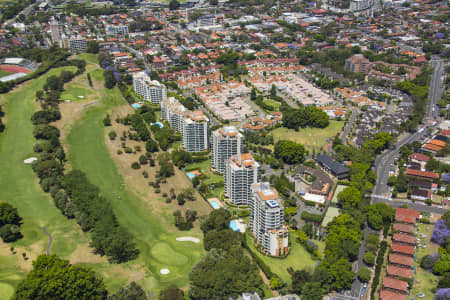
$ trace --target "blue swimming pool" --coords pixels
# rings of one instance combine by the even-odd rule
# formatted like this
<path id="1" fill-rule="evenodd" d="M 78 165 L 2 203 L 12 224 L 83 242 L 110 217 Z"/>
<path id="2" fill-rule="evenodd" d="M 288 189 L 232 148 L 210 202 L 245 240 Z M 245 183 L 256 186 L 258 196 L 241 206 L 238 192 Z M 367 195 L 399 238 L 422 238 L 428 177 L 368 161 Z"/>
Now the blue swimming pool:
<path id="1" fill-rule="evenodd" d="M 191 173 L 193 172 L 188 172 L 187 175 L 191 180 L 197 176 L 198 175 Z"/>
<path id="2" fill-rule="evenodd" d="M 240 233 L 240 230 L 237 226 L 237 222 L 235 220 L 231 220 L 233 221 L 230 221 L 229 227 L 234 231 L 239 231 Z"/>
<path id="3" fill-rule="evenodd" d="M 159 122 L 158 122 L 153 123 L 157 125 L 161 128 L 163 128 L 163 124 Z"/>
<path id="4" fill-rule="evenodd" d="M 142 105 L 138 103 L 134 103 L 133 105 L 132 103 L 132 107 L 135 109 L 139 109 L 138 108 L 142 107 Z"/>
<path id="5" fill-rule="evenodd" d="M 215 209 L 220 209 L 220 205 L 215 201 L 210 201 L 211 206 Z"/>

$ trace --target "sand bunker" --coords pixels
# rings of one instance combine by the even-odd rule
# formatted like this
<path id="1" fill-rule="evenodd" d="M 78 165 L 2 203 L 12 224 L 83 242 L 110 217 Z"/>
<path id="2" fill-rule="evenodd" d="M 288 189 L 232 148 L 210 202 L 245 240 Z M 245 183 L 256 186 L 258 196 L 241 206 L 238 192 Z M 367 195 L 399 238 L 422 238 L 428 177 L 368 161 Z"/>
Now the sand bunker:
<path id="1" fill-rule="evenodd" d="M 195 243 L 200 243 L 200 239 L 193 237 L 180 237 L 175 239 L 178 241 L 185 242 L 187 241 Z"/>
<path id="2" fill-rule="evenodd" d="M 170 270 L 168 269 L 160 269 L 160 273 L 164 275 L 166 275 L 170 273 Z"/>
<path id="3" fill-rule="evenodd" d="M 31 164 L 36 161 L 39 160 L 35 157 L 31 157 L 29 158 L 24 160 L 24 163 L 27 164 Z"/>

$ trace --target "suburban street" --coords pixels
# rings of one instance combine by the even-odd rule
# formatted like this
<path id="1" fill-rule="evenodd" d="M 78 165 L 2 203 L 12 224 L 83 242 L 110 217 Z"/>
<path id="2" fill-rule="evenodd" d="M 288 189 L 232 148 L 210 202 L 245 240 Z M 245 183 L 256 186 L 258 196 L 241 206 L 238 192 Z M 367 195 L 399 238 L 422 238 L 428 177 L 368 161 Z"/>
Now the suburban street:
<path id="1" fill-rule="evenodd" d="M 427 126 L 422 126 L 414 133 L 409 133 L 399 141 L 396 144 L 394 149 L 388 149 L 376 158 L 375 163 L 375 170 L 377 177 L 377 181 L 371 196 L 371 203 L 378 203 L 382 202 L 394 207 L 400 207 L 407 204 L 409 208 L 415 209 L 422 212 L 443 214 L 446 210 L 440 207 L 430 206 L 409 201 L 393 201 L 389 196 L 389 189 L 387 182 L 389 175 L 389 170 L 393 168 L 395 160 L 399 155 L 399 150 L 401 146 L 420 140 L 427 134 Z M 436 104 L 442 95 L 443 89 L 443 60 L 432 58 L 431 63 L 433 68 L 432 77 L 430 84 L 428 108 L 427 110 L 426 119 L 429 123 L 437 121 L 439 117 L 439 112 Z M 352 288 L 349 296 L 352 297 L 360 298 L 363 288 L 363 283 L 356 278 L 352 285 Z M 365 252 L 365 243 L 363 239 L 361 244 L 357 264 L 357 270 L 362 267 L 366 266 L 362 259 Z M 364 240 L 372 230 L 366 226 L 364 233 Z"/>
<path id="2" fill-rule="evenodd" d="M 443 83 L 444 69 L 444 60 L 433 57 L 430 62 L 431 66 L 434 68 L 432 74 L 432 79 L 430 85 L 430 89 L 428 97 L 429 101 L 429 109 L 427 114 L 428 120 L 436 120 L 439 116 L 439 110 L 437 106 L 437 103 L 441 97 L 443 92 L 444 87 Z"/>

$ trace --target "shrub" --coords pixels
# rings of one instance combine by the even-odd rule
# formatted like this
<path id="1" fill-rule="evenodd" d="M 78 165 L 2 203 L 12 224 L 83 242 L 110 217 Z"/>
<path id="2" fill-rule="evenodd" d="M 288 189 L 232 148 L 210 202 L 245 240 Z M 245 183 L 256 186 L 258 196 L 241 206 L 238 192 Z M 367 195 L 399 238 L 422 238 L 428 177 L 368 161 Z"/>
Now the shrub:
<path id="1" fill-rule="evenodd" d="M 118 155 L 121 155 L 123 153 L 121 149 L 118 149 L 117 152 Z"/>
<path id="2" fill-rule="evenodd" d="M 131 164 L 131 168 L 133 169 L 137 169 L 135 170 L 140 169 L 140 164 L 138 162 L 134 162 Z"/>
<path id="3" fill-rule="evenodd" d="M 421 268 L 422 268 L 429 271 L 433 269 L 433 267 L 437 260 L 439 260 L 440 256 L 439 253 L 435 253 L 433 254 L 424 256 L 421 260 L 420 263 Z"/>
<path id="4" fill-rule="evenodd" d="M 303 211 L 301 215 L 301 218 L 306 221 L 308 221 L 320 223 L 322 220 L 323 215 L 313 214 L 306 211 Z"/>
<path id="5" fill-rule="evenodd" d="M 145 155 L 141 155 L 139 158 L 139 162 L 142 166 L 143 165 L 147 164 L 148 161 L 146 156 Z"/>
<path id="6" fill-rule="evenodd" d="M 149 176 L 147 171 L 143 171 L 142 174 L 144 178 L 148 178 Z"/>
<path id="7" fill-rule="evenodd" d="M 108 133 L 110 140 L 115 140 L 115 139 L 117 136 L 116 132 L 114 131 L 112 131 Z"/>
<path id="8" fill-rule="evenodd" d="M 135 150 L 136 152 L 140 152 L 141 151 L 141 147 L 137 145 L 136 147 L 135 145 Z"/>

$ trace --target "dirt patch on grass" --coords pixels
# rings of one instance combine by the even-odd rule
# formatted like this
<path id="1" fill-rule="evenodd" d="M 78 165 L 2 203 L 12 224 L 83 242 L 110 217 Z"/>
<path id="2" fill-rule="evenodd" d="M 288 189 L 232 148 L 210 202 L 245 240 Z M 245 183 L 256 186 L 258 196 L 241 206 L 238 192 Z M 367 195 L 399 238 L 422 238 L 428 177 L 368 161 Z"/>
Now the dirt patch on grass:
<path id="1" fill-rule="evenodd" d="M 188 209 L 197 211 L 199 215 L 206 215 L 212 210 L 204 199 L 195 190 L 195 201 L 187 201 L 183 206 L 179 206 L 174 199 L 169 204 L 164 200 L 163 195 L 166 194 L 170 195 L 171 189 L 174 189 L 177 195 L 181 190 L 193 187 L 191 182 L 182 171 L 175 167 L 175 175 L 167 179 L 167 183 L 161 183 L 160 188 L 160 193 L 156 193 L 154 188 L 149 186 L 149 182 L 154 182 L 159 168 L 157 160 L 158 153 L 154 153 L 152 157 L 155 161 L 155 166 L 151 167 L 149 164 L 143 165 L 137 170 L 131 169 L 131 164 L 138 161 L 140 156 L 145 154 L 145 143 L 141 141 L 134 141 L 127 138 L 124 142 L 119 139 L 130 130 L 130 127 L 120 124 L 115 121 L 117 117 L 123 117 L 129 113 L 133 113 L 132 109 L 128 105 L 117 107 L 111 114 L 112 126 L 106 127 L 105 134 L 105 143 L 118 167 L 119 172 L 124 178 L 126 186 L 136 194 L 141 199 L 151 207 L 155 214 L 163 216 L 161 219 L 168 231 L 176 231 L 175 225 L 166 226 L 173 222 L 172 213 L 177 210 L 184 212 Z M 117 136 L 115 140 L 110 140 L 108 133 L 115 130 Z M 123 145 L 132 149 L 134 153 L 125 153 Z M 143 173 L 145 170 L 148 174 L 148 178 L 144 178 Z M 137 145 L 140 147 L 141 151 L 135 151 Z M 119 149 L 123 154 L 118 154 Z M 195 229 L 198 230 L 198 225 Z"/>
<path id="2" fill-rule="evenodd" d="M 70 256 L 70 261 L 72 264 L 85 263 L 108 263 L 107 258 L 93 253 L 93 249 L 86 243 L 83 244 L 79 244 L 75 250 Z"/>

